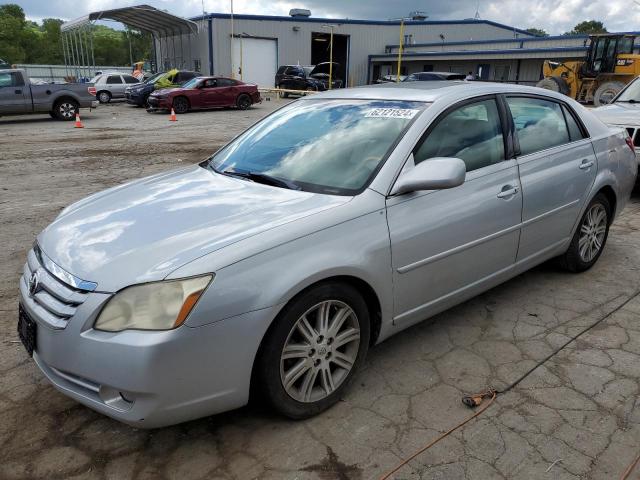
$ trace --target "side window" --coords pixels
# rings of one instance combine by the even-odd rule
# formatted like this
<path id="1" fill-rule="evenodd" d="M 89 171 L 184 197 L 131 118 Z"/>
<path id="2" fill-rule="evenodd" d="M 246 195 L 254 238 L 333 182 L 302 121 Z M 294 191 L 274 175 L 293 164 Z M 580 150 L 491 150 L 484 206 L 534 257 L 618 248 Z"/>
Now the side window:
<path id="1" fill-rule="evenodd" d="M 569 135 L 560 104 L 555 102 L 537 98 L 515 97 L 506 97 L 515 125 L 522 155 L 526 155 L 567 143 L 570 141 Z"/>
<path id="2" fill-rule="evenodd" d="M 416 164 L 434 157 L 453 157 L 462 159 L 465 163 L 468 172 L 500 162 L 505 159 L 504 150 L 504 144 L 500 119 L 497 106 L 495 100 L 491 99 L 461 106 L 437 120 L 437 124 L 414 152 L 414 160 Z"/>
<path id="3" fill-rule="evenodd" d="M 9 73 L 0 73 L 0 87 L 6 87 L 17 86 L 16 82 L 15 84 L 16 76 L 12 73 L 7 72 Z"/>
<path id="4" fill-rule="evenodd" d="M 139 83 L 138 79 L 135 78 L 135 77 L 127 75 L 124 75 L 123 77 L 125 81 L 125 83 L 130 84 Z"/>
<path id="5" fill-rule="evenodd" d="M 577 122 L 574 115 L 567 107 L 563 105 L 562 109 L 564 113 L 571 142 L 586 138 L 582 131 Z"/>
<path id="6" fill-rule="evenodd" d="M 218 80 L 216 79 L 209 79 L 204 82 L 204 88 L 214 88 L 218 86 L 217 84 Z"/>
<path id="7" fill-rule="evenodd" d="M 228 87 L 236 85 L 236 83 L 235 81 L 230 79 L 222 78 L 223 79 L 219 79 L 218 82 L 219 86 L 224 87 Z"/>
<path id="8" fill-rule="evenodd" d="M 106 82 L 108 84 L 121 84 L 122 82 L 122 80 L 120 76 L 118 75 L 109 75 Z"/>

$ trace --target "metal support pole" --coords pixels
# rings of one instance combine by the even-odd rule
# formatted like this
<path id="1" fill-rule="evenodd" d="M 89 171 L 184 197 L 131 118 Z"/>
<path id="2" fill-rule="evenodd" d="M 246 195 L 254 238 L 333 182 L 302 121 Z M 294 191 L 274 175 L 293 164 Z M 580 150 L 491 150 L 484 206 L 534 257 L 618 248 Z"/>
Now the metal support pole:
<path id="1" fill-rule="evenodd" d="M 94 52 L 93 37 L 93 24 L 90 24 L 89 35 L 90 40 L 91 56 L 93 71 L 95 74 L 96 69 Z"/>
<path id="2" fill-rule="evenodd" d="M 181 69 L 188 69 L 188 66 L 185 66 L 184 57 L 185 57 L 184 53 L 183 40 L 183 34 L 184 33 L 180 32 L 180 47 Z"/>
<path id="3" fill-rule="evenodd" d="M 85 74 L 89 79 L 93 77 L 90 67 L 91 62 L 90 59 L 89 41 L 88 40 L 87 28 L 86 25 L 83 29 L 83 32 L 85 48 L 87 62 L 86 63 L 86 70 L 87 74 Z"/>
<path id="4" fill-rule="evenodd" d="M 189 33 L 188 38 L 188 43 L 189 65 L 191 65 L 193 61 L 192 52 L 191 39 L 192 35 L 193 34 Z M 196 70 L 195 65 L 194 63 L 193 68 L 195 70 Z M 202 69 L 200 68 L 196 69 L 198 70 Z"/>
<path id="5" fill-rule="evenodd" d="M 63 54 L 63 59 L 65 67 L 65 74 L 67 71 L 68 62 L 67 55 L 65 42 L 65 38 L 66 34 L 63 32 L 61 32 L 61 43 Z"/>
<path id="6" fill-rule="evenodd" d="M 334 29 L 332 24 L 330 34 L 330 55 L 329 76 L 329 85 L 328 87 L 330 91 L 332 88 L 332 76 L 333 54 L 333 35 Z"/>
<path id="7" fill-rule="evenodd" d="M 397 64 L 397 69 L 396 82 L 400 82 L 400 77 L 401 65 L 402 55 L 404 36 L 404 19 L 402 19 L 400 25 L 400 33 L 399 44 Z"/>
<path id="8" fill-rule="evenodd" d="M 231 78 L 235 80 L 235 75 L 233 61 L 234 39 L 234 21 L 233 4 L 233 0 L 230 0 L 231 8 L 231 31 L 230 42 L 231 46 L 230 50 L 231 62 Z"/>
<path id="9" fill-rule="evenodd" d="M 240 64 L 239 69 L 240 79 L 242 82 L 243 78 L 243 35 L 240 35 Z"/>

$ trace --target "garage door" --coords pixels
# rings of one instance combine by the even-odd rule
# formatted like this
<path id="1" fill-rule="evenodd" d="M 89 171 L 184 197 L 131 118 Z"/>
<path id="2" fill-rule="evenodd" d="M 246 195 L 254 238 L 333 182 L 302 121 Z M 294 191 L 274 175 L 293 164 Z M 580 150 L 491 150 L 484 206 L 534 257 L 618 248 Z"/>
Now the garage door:
<path id="1" fill-rule="evenodd" d="M 262 87 L 273 87 L 275 75 L 277 70 L 277 41 L 269 39 L 242 38 L 234 38 L 233 51 L 233 65 L 235 77 L 249 83 L 254 83 Z M 239 72 L 242 67 L 242 78 Z"/>

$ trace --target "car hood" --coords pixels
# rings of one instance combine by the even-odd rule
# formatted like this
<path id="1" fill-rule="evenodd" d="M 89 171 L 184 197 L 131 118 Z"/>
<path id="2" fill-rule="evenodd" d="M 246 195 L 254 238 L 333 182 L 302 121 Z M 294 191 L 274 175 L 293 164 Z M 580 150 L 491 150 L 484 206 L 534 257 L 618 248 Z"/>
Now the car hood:
<path id="1" fill-rule="evenodd" d="M 640 104 L 620 103 L 614 103 L 593 109 L 592 112 L 603 122 L 610 125 L 620 125 L 633 126 L 640 125 Z"/>
<path id="2" fill-rule="evenodd" d="M 152 93 L 152 95 L 156 96 L 163 95 L 168 95 L 174 92 L 176 92 L 182 90 L 181 88 L 175 87 L 173 88 L 165 88 L 157 90 Z"/>
<path id="3" fill-rule="evenodd" d="M 37 237 L 39 246 L 58 266 L 79 278 L 97 283 L 98 290 L 112 292 L 131 284 L 160 280 L 177 268 L 197 258 L 239 241 L 296 220 L 348 202 L 352 197 L 326 195 L 277 188 L 219 174 L 198 166 L 191 167 L 139 180 L 95 194 L 69 207 Z"/>

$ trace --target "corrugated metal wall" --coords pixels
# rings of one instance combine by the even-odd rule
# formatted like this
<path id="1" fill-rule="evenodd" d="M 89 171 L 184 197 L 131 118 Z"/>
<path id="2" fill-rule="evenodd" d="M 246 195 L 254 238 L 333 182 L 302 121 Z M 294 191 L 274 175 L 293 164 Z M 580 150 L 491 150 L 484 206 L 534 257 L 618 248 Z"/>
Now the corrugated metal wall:
<path id="1" fill-rule="evenodd" d="M 328 32 L 320 22 L 298 21 L 292 20 L 248 19 L 234 18 L 234 35 L 245 34 L 256 37 L 273 38 L 278 40 L 278 64 L 311 64 L 311 32 Z M 350 36 L 349 51 L 348 81 L 356 86 L 367 82 L 369 54 L 383 53 L 387 45 L 399 43 L 399 25 L 348 24 L 337 25 L 333 33 Z M 440 41 L 440 34 L 448 41 L 486 40 L 508 37 L 512 31 L 482 22 L 462 24 L 409 24 L 405 26 L 405 35 L 411 35 L 412 43 L 424 43 Z M 213 41 L 214 71 L 216 75 L 229 76 L 231 72 L 231 62 L 230 39 L 231 33 L 230 20 L 226 18 L 213 18 Z"/>

